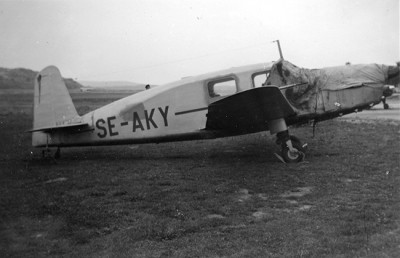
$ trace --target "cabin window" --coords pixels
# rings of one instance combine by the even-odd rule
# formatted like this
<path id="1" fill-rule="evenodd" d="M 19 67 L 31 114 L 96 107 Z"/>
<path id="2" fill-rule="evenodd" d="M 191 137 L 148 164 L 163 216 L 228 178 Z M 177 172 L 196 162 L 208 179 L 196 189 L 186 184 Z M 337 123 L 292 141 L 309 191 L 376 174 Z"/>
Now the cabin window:
<path id="1" fill-rule="evenodd" d="M 208 83 L 208 89 L 210 97 L 217 97 L 231 95 L 236 93 L 237 91 L 237 87 L 236 80 L 233 78 L 229 78 L 221 80 L 213 81 L 212 81 Z"/>
<path id="2" fill-rule="evenodd" d="M 255 88 L 265 86 L 265 83 L 269 75 L 269 72 L 264 72 L 255 74 L 252 76 L 253 80 L 253 87 Z"/>

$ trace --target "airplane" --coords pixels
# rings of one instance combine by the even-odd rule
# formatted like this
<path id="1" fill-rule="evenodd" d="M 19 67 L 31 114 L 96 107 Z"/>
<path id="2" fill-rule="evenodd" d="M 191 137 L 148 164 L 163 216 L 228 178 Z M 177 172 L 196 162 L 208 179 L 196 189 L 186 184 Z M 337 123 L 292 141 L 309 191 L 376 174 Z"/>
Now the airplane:
<path id="1" fill-rule="evenodd" d="M 300 68 L 283 59 L 281 54 L 279 61 L 231 68 L 225 70 L 189 77 L 160 86 L 151 88 L 121 99 L 81 116 L 77 112 L 59 70 L 54 66 L 46 67 L 36 75 L 34 86 L 34 106 L 33 129 L 29 130 L 32 134 L 32 146 L 45 148 L 58 147 L 54 157 L 59 159 L 61 147 L 154 143 L 177 141 L 211 139 L 267 131 L 277 136 L 277 142 L 281 147 L 280 158 L 287 163 L 296 163 L 304 160 L 307 146 L 296 137 L 289 134 L 288 126 L 330 119 L 350 113 L 361 111 L 379 103 L 384 92 L 393 91 L 392 87 L 386 84 L 389 79 L 399 81 L 399 70 L 389 66 L 373 64 L 344 66 L 321 69 L 308 69 Z M 389 67 L 392 73 L 389 77 Z"/>

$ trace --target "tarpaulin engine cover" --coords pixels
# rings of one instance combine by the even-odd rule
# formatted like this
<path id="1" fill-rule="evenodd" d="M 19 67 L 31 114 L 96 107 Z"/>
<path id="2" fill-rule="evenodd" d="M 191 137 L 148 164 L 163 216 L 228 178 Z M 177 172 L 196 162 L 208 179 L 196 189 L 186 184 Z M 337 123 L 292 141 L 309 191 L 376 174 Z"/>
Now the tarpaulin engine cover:
<path id="1" fill-rule="evenodd" d="M 380 88 L 384 85 L 388 75 L 389 66 L 375 64 L 357 65 L 350 65 L 318 69 L 307 69 L 298 67 L 285 60 L 281 60 L 274 64 L 266 81 L 266 85 L 273 85 L 280 86 L 296 84 L 302 84 L 293 87 L 289 87 L 282 92 L 299 115 L 306 113 L 320 113 L 353 107 L 357 103 L 368 105 L 367 101 L 372 99 L 373 95 L 381 94 Z"/>

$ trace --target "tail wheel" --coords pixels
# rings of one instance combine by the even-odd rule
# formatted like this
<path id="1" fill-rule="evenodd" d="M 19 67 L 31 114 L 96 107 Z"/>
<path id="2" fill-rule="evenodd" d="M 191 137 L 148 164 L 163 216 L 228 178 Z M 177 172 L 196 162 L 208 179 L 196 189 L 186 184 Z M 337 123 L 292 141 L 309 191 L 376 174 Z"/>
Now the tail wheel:
<path id="1" fill-rule="evenodd" d="M 55 159 L 59 159 L 61 157 L 60 148 L 61 147 L 58 147 L 55 153 L 54 157 Z"/>

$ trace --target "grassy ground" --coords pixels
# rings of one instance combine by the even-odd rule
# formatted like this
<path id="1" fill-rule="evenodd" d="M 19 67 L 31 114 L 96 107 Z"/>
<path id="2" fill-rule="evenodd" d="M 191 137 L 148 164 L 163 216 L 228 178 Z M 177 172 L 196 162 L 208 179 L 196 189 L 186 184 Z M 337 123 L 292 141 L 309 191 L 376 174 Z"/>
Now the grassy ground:
<path id="1" fill-rule="evenodd" d="M 339 120 L 332 120 L 318 124 L 314 139 L 310 127 L 293 128 L 290 132 L 310 143 L 306 162 L 294 165 L 281 164 L 273 155 L 277 148 L 271 135 L 264 133 L 206 141 L 126 146 L 78 148 L 62 149 L 62 160 L 42 159 L 39 151 L 30 147 L 30 135 L 22 132 L 32 126 L 30 95 L 1 94 L 0 103 L 7 103 L 0 114 L 0 179 L 0 257 L 60 256 L 97 257 L 400 257 L 400 241 L 400 188 L 400 128 L 397 122 L 385 121 L 357 124 Z M 109 102 L 122 96 L 109 94 L 77 93 L 72 95 L 80 113 Z"/>

